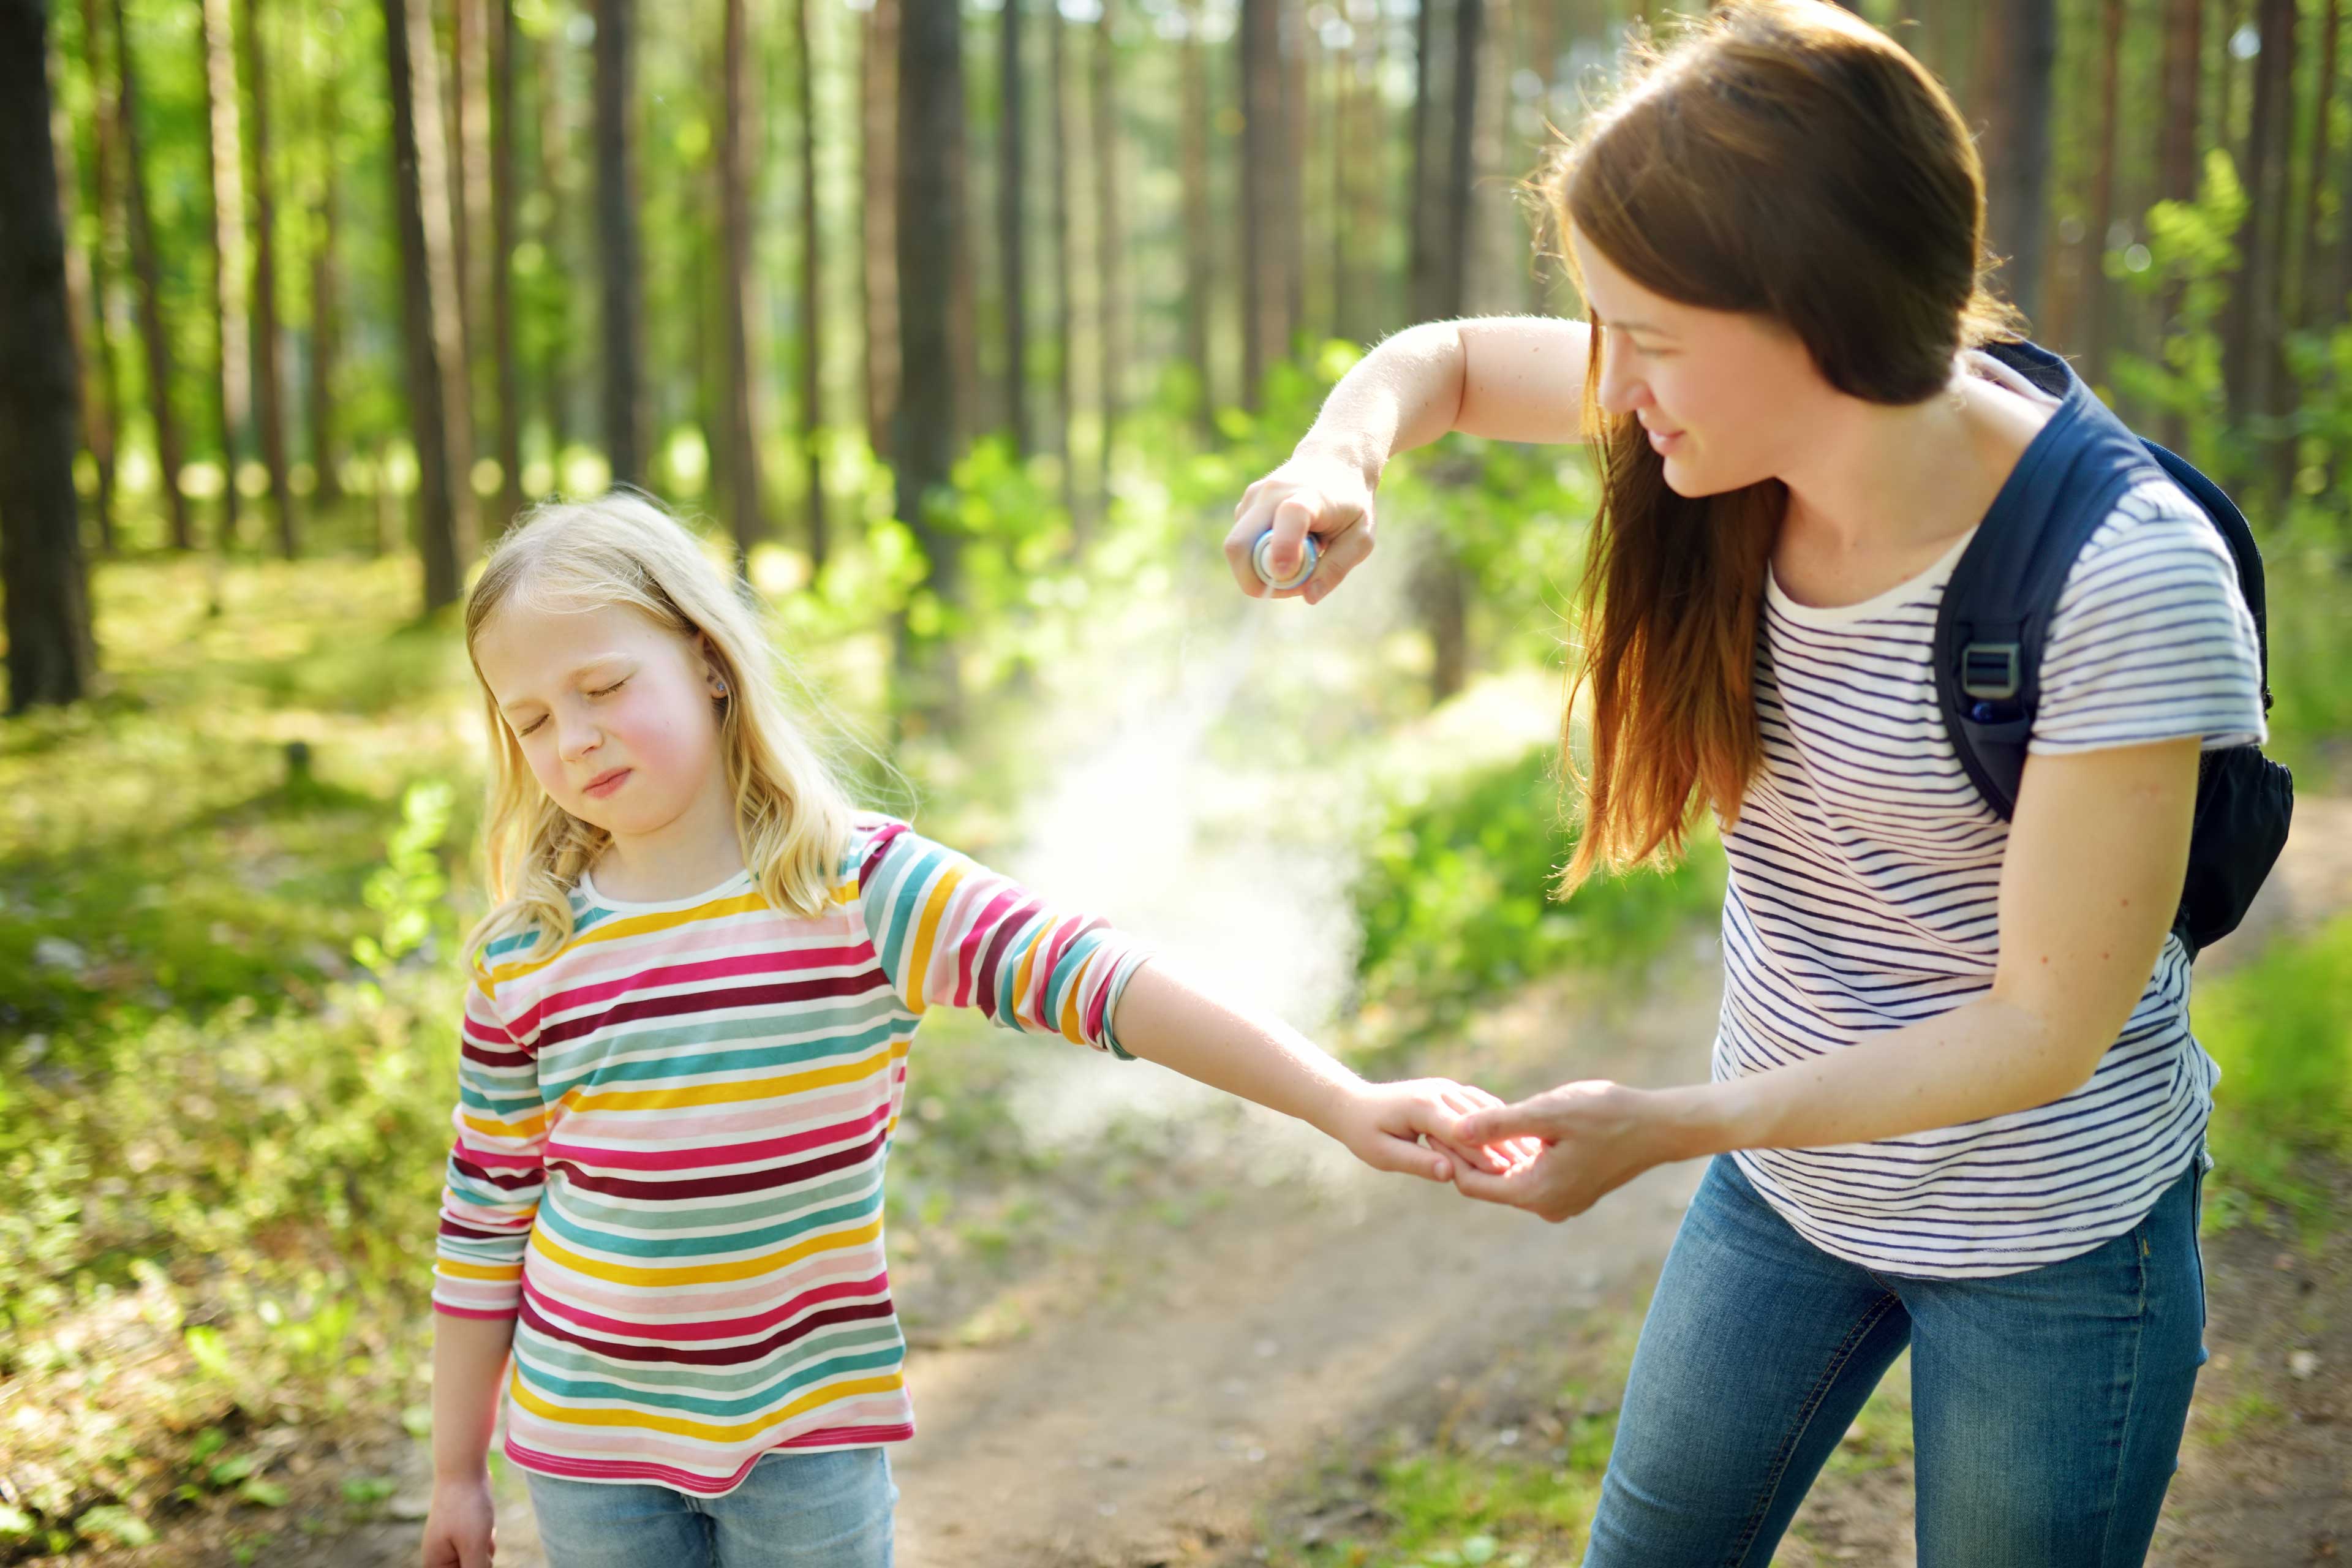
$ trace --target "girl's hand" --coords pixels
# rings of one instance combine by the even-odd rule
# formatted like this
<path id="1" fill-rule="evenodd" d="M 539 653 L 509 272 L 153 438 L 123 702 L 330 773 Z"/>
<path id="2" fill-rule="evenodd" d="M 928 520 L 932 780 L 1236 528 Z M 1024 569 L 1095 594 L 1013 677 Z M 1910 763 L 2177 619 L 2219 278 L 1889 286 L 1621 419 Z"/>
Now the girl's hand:
<path id="1" fill-rule="evenodd" d="M 436 1479 L 423 1540 L 421 1559 L 422 1568 L 489 1568 L 493 1562 L 495 1507 L 487 1467 L 477 1478 Z"/>
<path id="2" fill-rule="evenodd" d="M 1248 596 L 1303 596 L 1312 605 L 1327 595 L 1373 550 L 1373 487 L 1378 478 L 1342 456 L 1304 450 L 1244 490 L 1223 550 L 1237 582 Z M 1302 586 L 1277 594 L 1257 575 L 1250 556 L 1260 534 L 1270 526 L 1275 532 L 1267 563 L 1279 581 L 1294 574 L 1303 555 L 1302 539 L 1311 531 L 1320 552 L 1314 574 Z"/>
<path id="3" fill-rule="evenodd" d="M 1412 1174 L 1441 1182 L 1456 1179 L 1458 1169 L 1469 1166 L 1498 1177 L 1509 1168 L 1509 1158 L 1481 1148 L 1456 1134 L 1465 1115 L 1503 1106 L 1498 1098 L 1482 1089 L 1440 1078 L 1384 1084 L 1361 1083 L 1351 1086 L 1326 1131 L 1367 1164 L 1380 1170 Z"/>
<path id="4" fill-rule="evenodd" d="M 1685 1132 L 1667 1119 L 1658 1094 L 1602 1080 L 1570 1083 L 1512 1105 L 1481 1110 L 1465 1117 L 1455 1131 L 1458 1139 L 1487 1145 L 1514 1139 L 1515 1162 L 1502 1173 L 1463 1165 L 1454 1172 L 1455 1186 L 1467 1195 L 1528 1210 L 1555 1224 L 1582 1213 L 1601 1196 L 1654 1166 L 1685 1157 Z"/>

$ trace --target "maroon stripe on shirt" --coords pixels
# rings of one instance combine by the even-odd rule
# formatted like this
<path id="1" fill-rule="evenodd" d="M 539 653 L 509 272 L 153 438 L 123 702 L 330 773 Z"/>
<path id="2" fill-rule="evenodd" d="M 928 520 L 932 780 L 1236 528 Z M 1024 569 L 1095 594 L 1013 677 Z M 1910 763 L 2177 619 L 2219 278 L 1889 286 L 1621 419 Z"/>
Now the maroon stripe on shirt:
<path id="1" fill-rule="evenodd" d="M 807 1181 L 877 1158 L 888 1137 L 885 1129 L 866 1141 L 794 1164 L 759 1167 L 709 1176 L 658 1180 L 611 1176 L 590 1172 L 570 1159 L 551 1160 L 546 1168 L 551 1172 L 562 1172 L 567 1186 L 608 1196 L 659 1200 L 676 1200 L 762 1192 Z"/>
<path id="2" fill-rule="evenodd" d="M 850 1303 L 816 1312 L 761 1340 L 732 1346 L 692 1347 L 664 1344 L 632 1344 L 584 1335 L 545 1316 L 527 1293 L 520 1302 L 519 1319 L 538 1332 L 606 1358 L 637 1363 L 714 1366 L 738 1365 L 759 1361 L 821 1329 L 841 1323 L 888 1319 L 894 1309 L 887 1297 L 872 1302 Z M 648 1325 L 648 1334 L 661 1332 L 661 1325 Z"/>

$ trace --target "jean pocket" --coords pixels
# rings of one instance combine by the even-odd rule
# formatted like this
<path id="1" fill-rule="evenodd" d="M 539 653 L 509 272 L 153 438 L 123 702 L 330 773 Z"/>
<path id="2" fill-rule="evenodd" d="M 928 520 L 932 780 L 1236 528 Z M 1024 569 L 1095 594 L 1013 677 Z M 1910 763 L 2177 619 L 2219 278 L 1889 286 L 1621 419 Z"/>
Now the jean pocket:
<path id="1" fill-rule="evenodd" d="M 2207 1322 L 2206 1277 L 2201 1256 L 2201 1192 L 2204 1174 L 2204 1156 L 2201 1150 L 2191 1164 L 2192 1180 L 2190 1250 L 2195 1268 L 2200 1305 L 2200 1333 Z"/>

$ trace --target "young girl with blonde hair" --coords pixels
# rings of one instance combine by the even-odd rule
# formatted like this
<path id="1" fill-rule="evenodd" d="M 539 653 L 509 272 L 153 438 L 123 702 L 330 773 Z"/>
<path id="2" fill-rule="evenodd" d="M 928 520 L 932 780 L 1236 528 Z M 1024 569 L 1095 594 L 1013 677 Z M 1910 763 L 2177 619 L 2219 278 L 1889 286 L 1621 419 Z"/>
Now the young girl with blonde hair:
<path id="1" fill-rule="evenodd" d="M 759 614 L 686 528 L 640 496 L 543 505 L 499 543 L 468 596 L 464 626 L 493 751 L 487 840 L 494 907 L 469 936 L 460 1084 L 437 1247 L 433 1410 L 436 1480 L 422 1555 L 428 1568 L 479 1568 L 490 1560 L 492 1508 L 485 1455 L 504 1386 L 507 1457 L 524 1472 L 553 1568 L 870 1567 L 889 1562 L 894 1498 L 884 1448 L 912 1435 L 900 1334 L 885 1271 L 882 1181 L 916 1027 L 929 1006 L 974 1006 L 995 1023 L 1150 1060 L 1311 1122 L 1376 1168 L 1447 1180 L 1454 1162 L 1415 1141 L 1495 1100 L 1444 1080 L 1369 1085 L 1286 1026 L 1218 1004 L 1102 921 L 1066 912 L 894 819 L 856 811 L 788 713 Z"/>

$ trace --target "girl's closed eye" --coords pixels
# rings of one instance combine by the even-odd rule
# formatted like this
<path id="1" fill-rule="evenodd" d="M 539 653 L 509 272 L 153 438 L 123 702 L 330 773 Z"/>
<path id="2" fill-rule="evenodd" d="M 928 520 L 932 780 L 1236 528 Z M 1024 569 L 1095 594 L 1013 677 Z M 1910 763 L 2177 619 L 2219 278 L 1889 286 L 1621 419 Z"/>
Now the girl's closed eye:
<path id="1" fill-rule="evenodd" d="M 629 678 L 625 677 L 607 687 L 592 690 L 587 694 L 593 698 L 608 695 L 626 684 Z M 533 721 L 530 725 L 516 731 L 519 738 L 531 735 L 544 721 L 543 718 Z"/>

